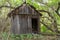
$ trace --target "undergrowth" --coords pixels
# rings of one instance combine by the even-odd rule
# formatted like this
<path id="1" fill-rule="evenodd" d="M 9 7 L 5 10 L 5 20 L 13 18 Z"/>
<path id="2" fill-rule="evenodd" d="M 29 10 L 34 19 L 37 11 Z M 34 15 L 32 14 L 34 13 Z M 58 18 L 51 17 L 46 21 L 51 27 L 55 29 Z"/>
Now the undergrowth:
<path id="1" fill-rule="evenodd" d="M 21 35 L 16 34 L 4 33 L 0 33 L 0 40 L 49 40 L 47 39 L 52 40 L 56 40 L 56 36 L 44 36 L 36 34 L 19 34 Z"/>

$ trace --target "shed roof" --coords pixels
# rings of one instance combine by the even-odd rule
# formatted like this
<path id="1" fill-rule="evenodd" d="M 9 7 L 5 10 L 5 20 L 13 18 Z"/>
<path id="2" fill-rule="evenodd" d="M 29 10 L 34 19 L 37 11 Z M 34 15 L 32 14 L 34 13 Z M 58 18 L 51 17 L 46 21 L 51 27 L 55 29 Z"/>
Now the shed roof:
<path id="1" fill-rule="evenodd" d="M 37 10 L 36 9 L 36 8 L 28 3 L 25 2 L 13 10 L 9 13 L 8 14 L 9 18 L 11 15 L 12 14 L 17 14 L 15 13 L 21 11 L 19 10 L 22 6 L 23 8 L 24 3 L 26 7 L 26 5 L 27 5 L 33 9 L 35 10 L 33 11 L 35 11 L 41 16 L 43 15 Z"/>

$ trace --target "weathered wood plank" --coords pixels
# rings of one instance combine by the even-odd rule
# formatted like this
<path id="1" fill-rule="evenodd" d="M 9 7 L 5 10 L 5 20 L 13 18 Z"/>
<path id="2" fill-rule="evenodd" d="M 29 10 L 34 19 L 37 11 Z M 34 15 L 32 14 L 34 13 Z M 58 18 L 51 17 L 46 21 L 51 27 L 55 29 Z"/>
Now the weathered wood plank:
<path id="1" fill-rule="evenodd" d="M 20 34 L 22 34 L 23 29 L 22 28 L 22 24 L 23 26 L 22 22 L 22 18 L 20 14 L 19 18 L 20 30 Z"/>
<path id="2" fill-rule="evenodd" d="M 16 28 L 17 32 L 16 30 L 17 34 L 20 34 L 20 28 L 19 19 L 19 15 L 16 15 L 16 23 L 17 21 L 16 26 L 17 24 Z"/>
<path id="3" fill-rule="evenodd" d="M 24 33 L 25 33 L 25 23 L 26 25 L 25 21 L 25 17 L 22 15 L 23 16 L 19 16 L 21 17 L 21 22 L 20 20 L 21 24 L 21 32 Z"/>
<path id="4" fill-rule="evenodd" d="M 11 33 L 14 33 L 15 35 L 14 23 L 13 16 L 11 16 Z"/>
<path id="5" fill-rule="evenodd" d="M 28 16 L 28 33 L 32 33 L 32 27 L 31 18 L 32 17 Z"/>

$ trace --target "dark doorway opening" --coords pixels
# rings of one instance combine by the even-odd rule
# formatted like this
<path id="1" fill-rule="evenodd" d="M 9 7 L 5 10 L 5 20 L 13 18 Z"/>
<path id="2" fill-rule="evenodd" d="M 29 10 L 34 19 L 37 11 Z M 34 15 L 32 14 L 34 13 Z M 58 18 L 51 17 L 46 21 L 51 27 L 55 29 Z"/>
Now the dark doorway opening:
<path id="1" fill-rule="evenodd" d="M 36 18 L 32 18 L 32 32 L 34 33 L 38 33 L 38 19 Z"/>

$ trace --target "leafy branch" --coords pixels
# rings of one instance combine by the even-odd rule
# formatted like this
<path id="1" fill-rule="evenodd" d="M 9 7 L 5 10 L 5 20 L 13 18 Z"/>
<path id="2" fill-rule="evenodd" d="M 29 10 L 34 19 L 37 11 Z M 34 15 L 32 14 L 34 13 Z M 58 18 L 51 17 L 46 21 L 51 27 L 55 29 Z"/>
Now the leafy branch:
<path id="1" fill-rule="evenodd" d="M 58 7 L 56 11 L 55 11 L 60 18 L 59 10 L 60 6 L 60 1 L 58 4 Z"/>
<path id="2" fill-rule="evenodd" d="M 40 22 L 44 25 L 50 30 L 56 32 L 58 32 L 57 23 L 53 15 L 51 15 L 51 13 L 47 11 L 43 10 L 39 10 L 40 12 L 44 12 L 48 13 L 48 15 L 52 18 L 53 22 L 52 23 L 55 29 L 53 30 L 50 28 L 48 28 L 48 25 L 45 25 L 47 24 Z"/>

